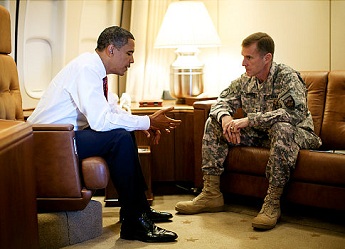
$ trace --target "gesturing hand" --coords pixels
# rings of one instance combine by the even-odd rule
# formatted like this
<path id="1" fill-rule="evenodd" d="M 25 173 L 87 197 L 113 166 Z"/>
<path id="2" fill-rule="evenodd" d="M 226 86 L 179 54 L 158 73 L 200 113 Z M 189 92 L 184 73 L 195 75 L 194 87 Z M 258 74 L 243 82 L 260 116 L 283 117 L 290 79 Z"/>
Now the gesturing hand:
<path id="1" fill-rule="evenodd" d="M 160 130 L 156 130 L 148 129 L 150 130 L 145 130 L 143 131 L 147 137 L 147 138 L 151 138 L 151 142 L 155 145 L 157 145 L 159 142 L 161 135 L 161 134 Z"/>
<path id="2" fill-rule="evenodd" d="M 168 134 L 170 131 L 170 130 L 174 129 L 183 121 L 179 120 L 173 119 L 166 116 L 166 113 L 171 111 L 175 108 L 174 107 L 170 107 L 168 108 L 159 110 L 149 116 L 150 120 L 150 129 L 155 130 L 165 130 Z"/>

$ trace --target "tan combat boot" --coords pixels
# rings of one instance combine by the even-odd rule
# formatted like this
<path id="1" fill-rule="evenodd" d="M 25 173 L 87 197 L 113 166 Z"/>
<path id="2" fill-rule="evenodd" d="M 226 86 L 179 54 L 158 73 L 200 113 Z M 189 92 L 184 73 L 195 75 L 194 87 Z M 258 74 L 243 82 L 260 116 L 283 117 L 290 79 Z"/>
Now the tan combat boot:
<path id="1" fill-rule="evenodd" d="M 273 187 L 275 186 L 269 186 L 262 208 L 258 215 L 253 219 L 252 223 L 252 227 L 259 229 L 269 230 L 270 229 L 274 228 L 281 214 L 280 205 L 280 198 L 282 194 L 283 190 L 283 188 Z"/>
<path id="2" fill-rule="evenodd" d="M 195 214 L 203 212 L 216 212 L 223 211 L 224 202 L 222 193 L 220 191 L 220 176 L 208 175 L 204 175 L 203 179 L 204 181 L 204 186 L 202 192 L 196 197 L 190 201 L 186 201 L 178 202 L 175 207 L 175 210 L 182 214 Z"/>

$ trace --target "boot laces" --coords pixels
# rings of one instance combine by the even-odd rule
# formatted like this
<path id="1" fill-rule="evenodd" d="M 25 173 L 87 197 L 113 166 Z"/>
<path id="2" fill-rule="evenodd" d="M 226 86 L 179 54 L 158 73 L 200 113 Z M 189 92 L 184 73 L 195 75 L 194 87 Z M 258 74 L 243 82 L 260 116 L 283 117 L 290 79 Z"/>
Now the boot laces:
<path id="1" fill-rule="evenodd" d="M 280 203 L 279 199 L 273 199 L 268 195 L 267 195 L 264 200 L 264 203 L 262 209 L 260 213 L 264 213 L 266 215 L 270 217 L 275 217 L 275 216 L 279 215 L 280 209 Z"/>

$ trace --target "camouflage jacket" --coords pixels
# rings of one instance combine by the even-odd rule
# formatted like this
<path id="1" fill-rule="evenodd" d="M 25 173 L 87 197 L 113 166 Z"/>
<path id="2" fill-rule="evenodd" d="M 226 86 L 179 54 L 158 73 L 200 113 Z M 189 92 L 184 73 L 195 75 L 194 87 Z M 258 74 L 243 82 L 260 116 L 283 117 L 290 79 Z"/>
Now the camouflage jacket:
<path id="1" fill-rule="evenodd" d="M 306 86 L 299 73 L 291 68 L 283 64 L 277 64 L 273 61 L 267 80 L 259 86 L 259 80 L 255 77 L 248 77 L 245 73 L 241 77 L 231 82 L 228 88 L 222 91 L 216 102 L 211 109 L 210 114 L 220 122 L 223 115 L 233 115 L 238 108 L 242 108 L 245 117 L 249 118 L 249 127 L 254 127 L 260 129 L 268 129 L 273 124 L 277 122 L 287 122 L 293 125 L 307 130 L 312 132 L 314 129 L 312 118 L 307 106 L 307 91 Z"/>

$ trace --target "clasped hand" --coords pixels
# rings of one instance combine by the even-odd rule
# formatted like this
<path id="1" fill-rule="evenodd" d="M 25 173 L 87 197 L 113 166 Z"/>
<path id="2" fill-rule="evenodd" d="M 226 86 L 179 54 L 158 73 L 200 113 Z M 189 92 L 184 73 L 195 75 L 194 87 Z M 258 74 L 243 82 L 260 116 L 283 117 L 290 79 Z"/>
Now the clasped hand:
<path id="1" fill-rule="evenodd" d="M 224 116 L 222 119 L 222 124 L 223 134 L 226 140 L 231 143 L 234 144 L 240 144 L 241 140 L 240 135 L 241 135 L 240 130 L 248 126 L 249 122 L 248 118 L 234 119 L 230 116 Z"/>
<path id="2" fill-rule="evenodd" d="M 150 127 L 148 131 L 144 131 L 148 138 L 152 136 L 152 140 L 153 144 L 158 144 L 160 139 L 161 134 L 161 130 L 163 130 L 167 133 L 171 133 L 169 132 L 174 129 L 181 124 L 182 121 L 180 120 L 173 119 L 166 116 L 166 114 L 174 109 L 174 107 L 168 107 L 170 108 L 162 109 L 160 110 L 150 115 L 149 114 L 150 122 Z"/>

